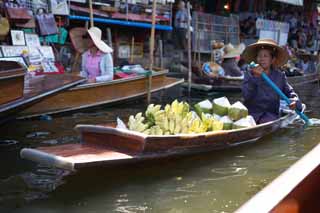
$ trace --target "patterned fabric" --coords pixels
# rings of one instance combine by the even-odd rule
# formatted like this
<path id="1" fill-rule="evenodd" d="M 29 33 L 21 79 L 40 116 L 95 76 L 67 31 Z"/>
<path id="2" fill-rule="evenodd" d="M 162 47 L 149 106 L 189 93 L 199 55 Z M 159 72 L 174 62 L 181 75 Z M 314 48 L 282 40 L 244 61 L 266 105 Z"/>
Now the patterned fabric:
<path id="1" fill-rule="evenodd" d="M 88 73 L 88 78 L 90 79 L 94 79 L 99 76 L 100 76 L 101 71 L 100 70 L 100 63 L 103 53 L 99 51 L 94 55 L 93 56 L 90 50 L 87 56 L 86 65 L 86 69 Z"/>
<path id="2" fill-rule="evenodd" d="M 279 117 L 280 96 L 261 78 L 252 76 L 250 71 L 245 72 L 242 90 L 245 105 L 248 109 L 250 115 L 252 115 L 257 123 L 262 123 L 280 118 Z M 288 98 L 296 99 L 297 103 L 297 109 L 300 110 L 302 109 L 302 105 L 297 95 L 294 91 L 292 87 L 288 83 L 285 75 L 283 72 L 276 70 L 271 70 L 269 77 L 279 88 Z"/>

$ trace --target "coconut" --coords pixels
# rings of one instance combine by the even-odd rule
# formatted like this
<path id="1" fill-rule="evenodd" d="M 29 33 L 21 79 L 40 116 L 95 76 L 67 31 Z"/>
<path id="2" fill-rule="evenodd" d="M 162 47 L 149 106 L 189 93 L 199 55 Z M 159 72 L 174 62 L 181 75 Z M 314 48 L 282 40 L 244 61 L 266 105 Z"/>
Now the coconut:
<path id="1" fill-rule="evenodd" d="M 232 129 L 237 129 L 249 127 L 256 126 L 256 123 L 253 117 L 249 115 L 250 116 L 248 116 L 237 121 L 233 123 Z"/>
<path id="2" fill-rule="evenodd" d="M 233 123 L 233 121 L 228 117 L 230 116 L 223 116 L 220 120 L 223 124 L 223 128 L 224 130 L 228 130 L 232 129 Z"/>
<path id="3" fill-rule="evenodd" d="M 202 101 L 194 105 L 195 110 L 199 116 L 200 118 L 203 112 L 204 113 L 212 113 L 212 104 L 208 99 L 203 101 Z"/>
<path id="4" fill-rule="evenodd" d="M 232 105 L 231 106 L 228 111 L 228 115 L 232 120 L 236 121 L 247 116 L 248 116 L 248 110 L 242 103 L 238 101 L 239 102 L 237 102 Z"/>
<path id="5" fill-rule="evenodd" d="M 230 104 L 229 100 L 225 97 L 221 97 L 221 98 L 214 99 L 213 102 L 213 113 L 219 115 L 219 116 L 223 116 L 228 114 L 228 110 L 230 106 Z"/>

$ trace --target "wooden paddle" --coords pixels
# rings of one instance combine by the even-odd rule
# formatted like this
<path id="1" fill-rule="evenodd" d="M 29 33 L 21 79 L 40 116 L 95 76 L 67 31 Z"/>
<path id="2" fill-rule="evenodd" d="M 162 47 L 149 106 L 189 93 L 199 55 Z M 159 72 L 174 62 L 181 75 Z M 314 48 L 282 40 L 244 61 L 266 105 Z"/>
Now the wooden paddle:
<path id="1" fill-rule="evenodd" d="M 275 91 L 289 106 L 291 102 L 290 100 L 278 87 L 263 71 L 261 75 L 261 76 L 274 91 Z M 300 117 L 302 119 L 309 125 L 311 124 L 311 122 L 307 116 L 302 112 L 296 109 L 295 111 Z M 251 62 L 250 65 L 251 69 L 252 68 L 259 66 L 253 62 Z"/>

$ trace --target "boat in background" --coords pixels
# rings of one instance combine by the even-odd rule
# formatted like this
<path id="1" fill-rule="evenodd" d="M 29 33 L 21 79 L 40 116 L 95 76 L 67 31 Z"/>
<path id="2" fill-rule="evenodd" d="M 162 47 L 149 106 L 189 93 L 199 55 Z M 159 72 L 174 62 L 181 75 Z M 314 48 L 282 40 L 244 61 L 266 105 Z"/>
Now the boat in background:
<path id="1" fill-rule="evenodd" d="M 319 144 L 298 161 L 249 200 L 236 211 L 238 213 L 258 212 L 287 213 L 309 213 L 320 212 L 320 204 L 319 200 L 320 194 L 320 146 Z"/>
<path id="2" fill-rule="evenodd" d="M 125 129 L 116 128 L 115 124 L 97 125 L 77 125 L 76 130 L 80 133 L 81 139 L 81 143 L 77 144 L 71 144 L 43 147 L 39 147 L 35 149 L 25 148 L 21 150 L 20 156 L 25 159 L 50 166 L 70 170 L 74 170 L 91 167 L 108 166 L 134 163 L 152 160 L 156 160 L 180 156 L 189 155 L 223 149 L 235 146 L 241 144 L 255 141 L 289 124 L 298 116 L 290 110 L 290 113 L 274 121 L 247 128 L 230 130 L 225 130 L 194 134 L 164 135 L 159 136 L 143 134 Z"/>
<path id="3" fill-rule="evenodd" d="M 50 97 L 50 96 L 81 83 L 86 80 L 82 77 L 64 74 L 54 75 L 48 75 L 36 76 L 25 81 L 25 76 L 26 70 L 19 63 L 15 62 L 8 61 L 0 62 L 0 87 L 1 91 L 0 96 L 0 123 L 6 122 L 6 121 L 16 117 L 17 113 L 31 106 L 39 101 L 43 100 Z"/>
<path id="4" fill-rule="evenodd" d="M 74 111 L 106 104 L 109 104 L 117 102 L 145 96 L 147 93 L 147 86 L 148 78 L 144 75 L 140 75 L 134 77 L 119 79 L 108 82 L 103 82 L 86 84 L 82 84 L 75 87 L 52 96 L 49 98 L 40 101 L 19 113 L 19 118 L 27 118 L 39 116 L 45 114 L 54 114 Z M 179 84 L 183 83 L 184 79 L 179 79 L 166 77 L 168 70 L 156 71 L 152 73 L 152 87 L 151 91 L 152 93 L 168 89 Z"/>

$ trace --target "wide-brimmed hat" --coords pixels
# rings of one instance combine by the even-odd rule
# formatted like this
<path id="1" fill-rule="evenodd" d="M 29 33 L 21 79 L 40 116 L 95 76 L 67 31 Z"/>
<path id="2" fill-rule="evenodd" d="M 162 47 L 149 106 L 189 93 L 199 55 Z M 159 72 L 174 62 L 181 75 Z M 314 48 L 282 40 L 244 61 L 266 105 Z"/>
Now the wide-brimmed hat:
<path id="1" fill-rule="evenodd" d="M 0 16 L 0 37 L 4 37 L 9 33 L 10 27 L 8 19 Z"/>
<path id="2" fill-rule="evenodd" d="M 232 58 L 240 56 L 245 48 L 245 45 L 242 43 L 236 46 L 236 47 L 234 46 L 231 43 L 227 44 L 224 48 L 224 53 L 223 58 Z"/>
<path id="3" fill-rule="evenodd" d="M 266 48 L 272 48 L 273 51 L 275 55 L 275 60 L 274 65 L 278 67 L 282 66 L 284 64 L 288 61 L 289 57 L 288 52 L 283 48 L 277 44 L 277 42 L 271 39 L 259 39 L 257 42 L 247 46 L 242 55 L 242 56 L 247 63 L 251 63 L 253 61 L 257 63 L 257 56 L 258 50 Z"/>
<path id="4" fill-rule="evenodd" d="M 113 49 L 106 44 L 101 38 L 102 38 L 102 33 L 100 29 L 96 27 L 91 27 L 88 31 L 88 33 L 93 42 L 98 49 L 104 53 L 112 53 L 113 51 Z"/>

